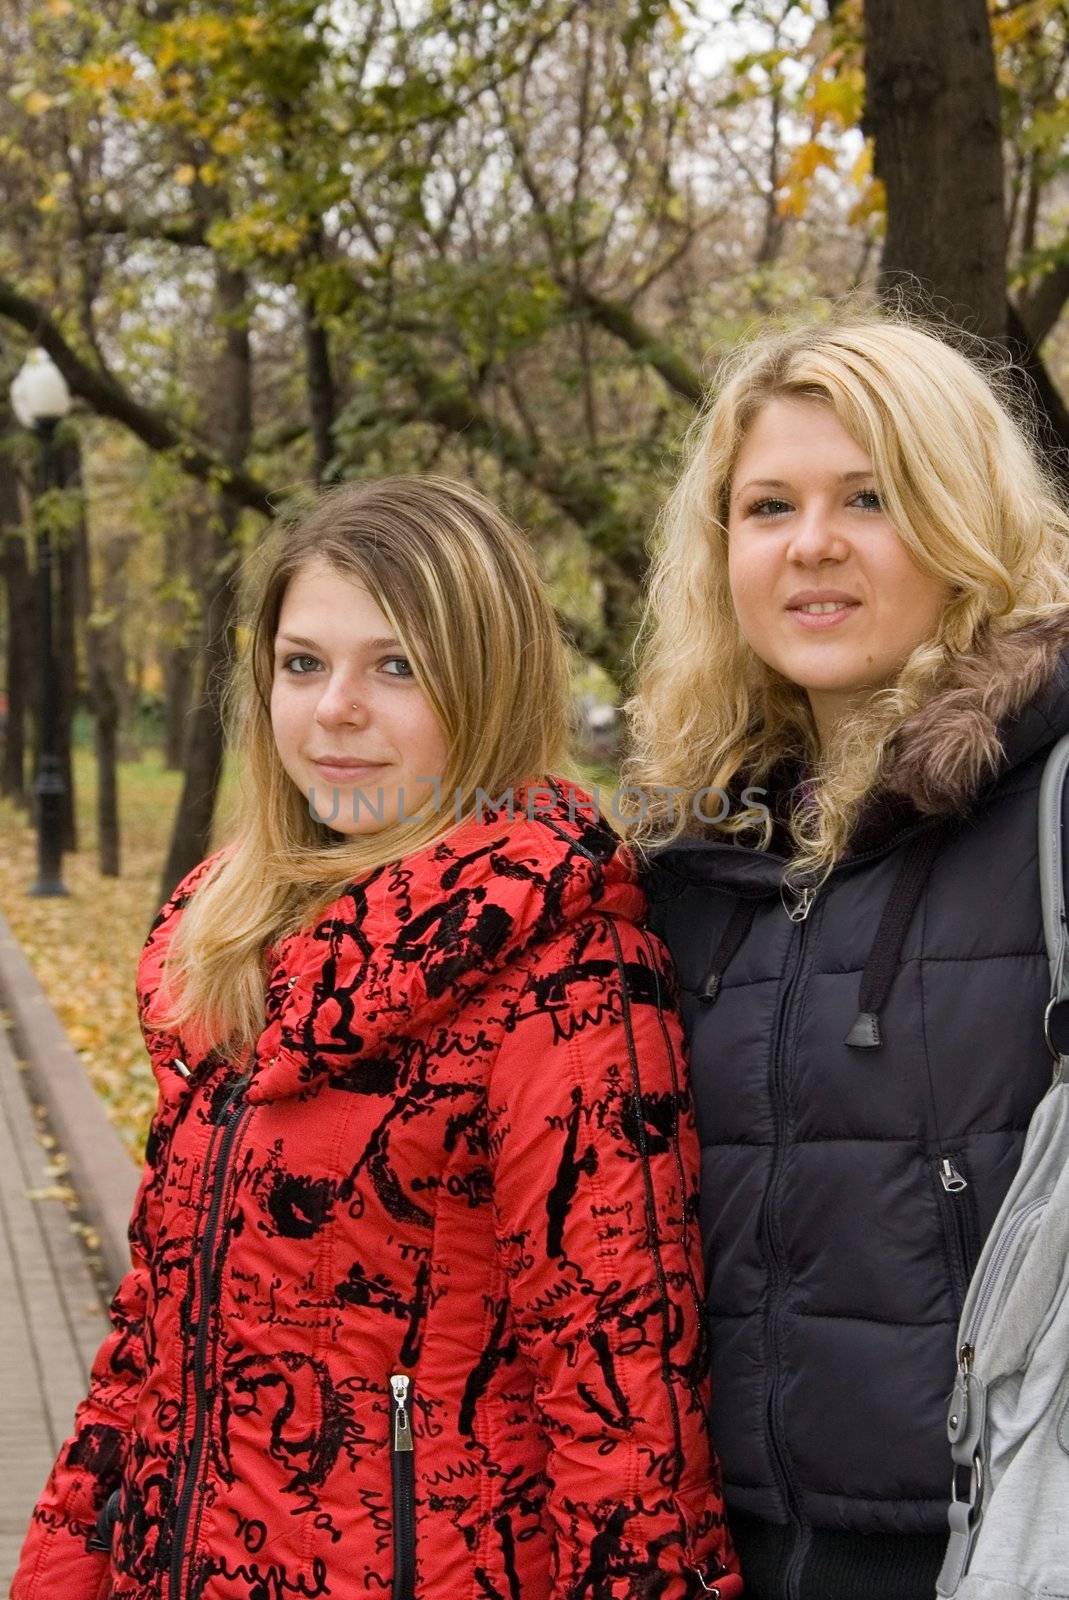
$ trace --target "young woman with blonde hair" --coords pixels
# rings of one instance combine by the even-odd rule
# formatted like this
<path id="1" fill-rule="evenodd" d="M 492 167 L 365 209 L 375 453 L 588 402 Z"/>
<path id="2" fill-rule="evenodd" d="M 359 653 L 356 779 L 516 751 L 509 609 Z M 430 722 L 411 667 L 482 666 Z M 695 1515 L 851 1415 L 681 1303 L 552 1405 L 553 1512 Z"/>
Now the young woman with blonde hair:
<path id="1" fill-rule="evenodd" d="M 160 1096 L 131 1227 L 132 1269 L 117 1292 L 89 1391 L 34 1514 L 12 1591 L 15 1600 L 315 1600 L 391 1592 L 394 1600 L 493 1597 L 739 1595 L 708 1443 L 696 1209 L 697 1148 L 665 953 L 645 930 L 631 859 L 582 796 L 555 777 L 566 757 L 567 675 L 559 629 L 520 536 L 482 497 L 449 480 L 401 478 L 336 490 L 275 544 L 243 662 L 236 722 L 242 799 L 233 842 L 188 875 L 156 918 L 141 959 L 137 992 Z"/>
<path id="2" fill-rule="evenodd" d="M 633 715 L 634 746 L 627 779 L 643 790 L 647 813 L 634 832 L 650 853 L 651 915 L 679 965 L 703 1160 L 702 1211 L 716 1387 L 711 1420 L 747 1593 L 759 1600 L 929 1600 L 945 1544 L 950 1468 L 944 1412 L 955 1369 L 955 1327 L 972 1267 L 1019 1160 L 1025 1128 L 1052 1075 L 1042 1024 L 1048 986 L 1036 861 L 1037 789 L 1047 753 L 1069 724 L 1069 521 L 1026 436 L 986 371 L 937 335 L 899 321 L 864 318 L 770 334 L 736 353 L 692 435 L 686 465 L 660 524 Z"/>

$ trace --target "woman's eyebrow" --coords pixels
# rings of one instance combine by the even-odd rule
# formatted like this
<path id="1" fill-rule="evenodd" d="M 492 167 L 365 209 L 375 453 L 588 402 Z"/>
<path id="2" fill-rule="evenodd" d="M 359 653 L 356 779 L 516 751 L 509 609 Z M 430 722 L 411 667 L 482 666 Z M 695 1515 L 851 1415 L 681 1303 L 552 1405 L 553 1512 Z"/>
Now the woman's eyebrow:
<path id="1" fill-rule="evenodd" d="M 361 641 L 361 647 L 370 650 L 401 647 L 401 642 L 394 637 L 373 638 Z M 320 648 L 314 641 L 302 636 L 281 633 L 276 636 L 276 645 L 282 643 L 295 644 L 309 649 L 316 650 Z"/>
<path id="2" fill-rule="evenodd" d="M 783 488 L 788 487 L 787 481 L 773 478 L 767 479 L 757 479 L 749 480 L 744 484 L 735 492 L 740 493 L 747 489 L 756 487 L 773 488 Z"/>
<path id="3" fill-rule="evenodd" d="M 733 499 L 750 489 L 759 488 L 780 490 L 792 487 L 788 481 L 775 478 L 749 480 L 733 492 Z M 875 477 L 872 467 L 864 469 L 855 469 L 840 475 L 838 481 L 843 484 L 868 479 Z"/>

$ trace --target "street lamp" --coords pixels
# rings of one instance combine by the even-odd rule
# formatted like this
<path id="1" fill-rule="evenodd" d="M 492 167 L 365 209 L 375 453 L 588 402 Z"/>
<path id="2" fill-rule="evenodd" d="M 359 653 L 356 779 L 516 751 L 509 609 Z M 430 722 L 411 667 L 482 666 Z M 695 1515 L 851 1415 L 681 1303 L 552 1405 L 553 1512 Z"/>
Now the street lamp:
<path id="1" fill-rule="evenodd" d="M 62 881 L 62 842 L 63 808 L 66 786 L 59 750 L 59 687 L 55 653 L 53 619 L 53 552 L 49 515 L 37 518 L 36 561 L 42 677 L 37 767 L 33 789 L 38 801 L 38 877 L 29 894 L 37 896 L 60 896 L 69 893 Z M 37 348 L 30 351 L 10 388 L 11 405 L 18 422 L 36 433 L 40 446 L 37 495 L 61 486 L 55 442 L 56 426 L 70 410 L 71 398 L 66 381 L 45 350 Z"/>

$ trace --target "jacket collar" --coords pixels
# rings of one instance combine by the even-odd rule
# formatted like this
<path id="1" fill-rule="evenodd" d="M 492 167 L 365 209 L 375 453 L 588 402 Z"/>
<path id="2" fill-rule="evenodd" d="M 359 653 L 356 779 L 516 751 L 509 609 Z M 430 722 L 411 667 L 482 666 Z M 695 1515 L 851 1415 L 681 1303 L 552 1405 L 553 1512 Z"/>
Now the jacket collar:
<path id="1" fill-rule="evenodd" d="M 488 810 L 430 846 L 351 885 L 311 927 L 284 939 L 271 952 L 265 1028 L 256 1046 L 248 1099 L 257 1102 L 314 1090 L 324 1078 L 353 1076 L 352 1088 L 359 1089 L 374 1062 L 384 1071 L 396 1069 L 398 1042 L 449 1015 L 451 1028 L 462 1028 L 463 1001 L 507 965 L 594 909 L 634 918 L 645 907 L 631 858 L 606 823 L 591 818 L 592 804 L 584 793 L 556 779 L 551 785 L 517 791 L 512 809 Z"/>
<path id="2" fill-rule="evenodd" d="M 1009 633 L 988 633 L 971 654 L 956 658 L 938 695 L 904 724 L 896 742 L 886 782 L 888 791 L 908 798 L 918 813 L 928 815 L 965 815 L 981 795 L 1010 770 L 1019 767 L 1069 729 L 1069 608 Z"/>
<path id="3" fill-rule="evenodd" d="M 970 653 L 953 659 L 936 694 L 903 724 L 894 742 L 883 779 L 862 810 L 841 867 L 890 849 L 928 828 L 934 820 L 968 816 L 995 785 L 1069 731 L 1069 607 L 1008 634 L 986 630 Z M 654 855 L 654 861 L 691 879 L 711 883 L 730 892 L 761 895 L 778 890 L 785 855 L 738 846 L 720 837 L 682 839 Z M 797 778 L 797 771 L 784 768 L 768 781 L 769 793 L 785 795 Z"/>

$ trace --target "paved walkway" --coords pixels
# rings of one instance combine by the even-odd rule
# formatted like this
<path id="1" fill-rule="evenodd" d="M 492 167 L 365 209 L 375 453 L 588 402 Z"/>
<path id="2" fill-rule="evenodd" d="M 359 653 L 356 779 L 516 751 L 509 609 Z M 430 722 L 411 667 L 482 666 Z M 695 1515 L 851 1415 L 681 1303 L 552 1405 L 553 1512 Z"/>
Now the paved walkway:
<path id="1" fill-rule="evenodd" d="M 50 1153 L 40 1142 L 22 1071 L 16 1063 L 7 1029 L 0 1025 L 0 1595 L 6 1595 L 31 1510 L 59 1445 L 68 1434 L 75 1406 L 87 1389 L 89 1365 L 105 1329 L 104 1311 L 80 1241 L 72 1229 L 68 1209 L 55 1192 L 59 1180 L 49 1172 Z"/>

